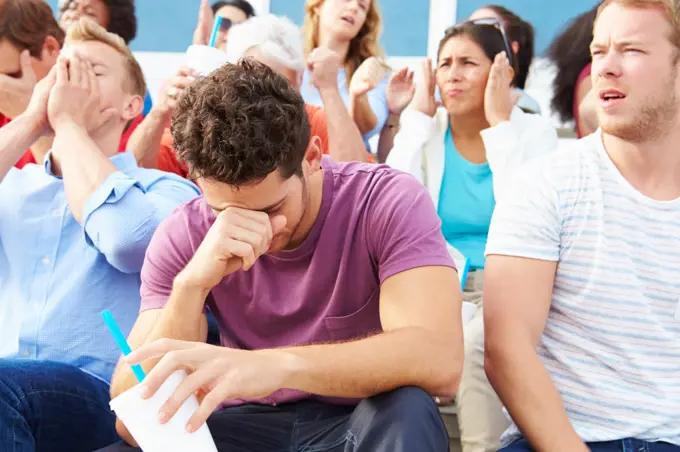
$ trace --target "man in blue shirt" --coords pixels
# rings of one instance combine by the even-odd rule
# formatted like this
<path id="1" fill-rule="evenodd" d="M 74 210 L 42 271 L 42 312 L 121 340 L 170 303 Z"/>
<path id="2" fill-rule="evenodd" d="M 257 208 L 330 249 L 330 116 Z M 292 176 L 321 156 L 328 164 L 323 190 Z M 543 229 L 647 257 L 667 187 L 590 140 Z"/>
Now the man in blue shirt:
<path id="1" fill-rule="evenodd" d="M 95 450 L 116 440 L 114 418 L 109 408 L 109 380 L 120 354 L 99 316 L 104 309 L 109 309 L 127 335 L 139 310 L 140 271 L 147 246 L 158 224 L 180 204 L 198 195 L 197 187 L 184 179 L 158 171 L 137 168 L 133 155 L 116 153 L 126 123 L 142 111 L 145 85 L 140 67 L 121 39 L 92 23 L 85 21 L 70 29 L 65 51 L 49 74 L 37 86 L 27 111 L 0 130 L 0 445 L 15 452 L 62 449 L 74 452 Z M 26 148 L 39 137 L 54 135 L 54 145 L 42 165 L 30 165 L 20 171 L 12 167 Z"/>

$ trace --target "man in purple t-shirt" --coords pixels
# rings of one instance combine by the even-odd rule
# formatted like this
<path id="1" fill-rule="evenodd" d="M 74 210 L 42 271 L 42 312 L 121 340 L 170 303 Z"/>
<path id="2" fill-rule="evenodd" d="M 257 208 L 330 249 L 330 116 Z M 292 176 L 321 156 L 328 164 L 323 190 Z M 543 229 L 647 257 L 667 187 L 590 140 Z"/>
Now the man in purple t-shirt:
<path id="1" fill-rule="evenodd" d="M 151 395 L 174 370 L 185 367 L 191 374 L 158 414 L 164 423 L 191 393 L 199 394 L 203 401 L 187 427 L 193 431 L 207 420 L 219 450 L 252 452 L 280 450 L 427 452 L 448 451 L 448 438 L 432 396 L 454 396 L 462 367 L 463 348 L 459 281 L 440 230 L 440 223 L 427 191 L 410 176 L 382 166 L 355 163 L 341 164 L 321 156 L 318 137 L 311 137 L 303 99 L 282 77 L 260 63 L 245 59 L 236 65 L 227 65 L 189 88 L 180 101 L 172 127 L 179 158 L 186 162 L 205 195 L 179 208 L 159 229 L 150 244 L 142 272 L 142 312 L 128 340 L 136 351 L 126 362 L 140 362 L 148 373 L 144 384 Z M 114 397 L 137 383 L 127 365 L 119 365 L 110 388 Z M 206 344 L 206 308 L 215 315 L 221 332 L 221 347 Z M 120 422 L 117 430 L 130 444 L 135 441 Z M 113 445 L 108 451 L 131 450 L 127 445 Z"/>

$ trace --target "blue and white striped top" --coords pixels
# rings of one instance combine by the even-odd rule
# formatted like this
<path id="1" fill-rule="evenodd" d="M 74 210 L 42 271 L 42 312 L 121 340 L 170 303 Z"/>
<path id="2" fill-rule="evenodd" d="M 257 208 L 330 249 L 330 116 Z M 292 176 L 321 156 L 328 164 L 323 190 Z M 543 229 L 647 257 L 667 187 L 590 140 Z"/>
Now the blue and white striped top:
<path id="1" fill-rule="evenodd" d="M 517 256 L 558 262 L 549 317 L 538 347 L 538 353 L 556 385 L 570 419 L 580 437 L 587 442 L 634 438 L 652 442 L 663 441 L 680 445 L 680 320 L 677 313 L 680 301 L 680 199 L 667 202 L 655 201 L 641 194 L 624 179 L 606 153 L 599 132 L 579 141 L 571 148 L 538 162 L 538 167 L 531 167 L 531 176 L 517 186 L 519 192 L 496 205 L 485 254 Z M 521 435 L 515 425 L 503 437 L 504 445 Z"/>

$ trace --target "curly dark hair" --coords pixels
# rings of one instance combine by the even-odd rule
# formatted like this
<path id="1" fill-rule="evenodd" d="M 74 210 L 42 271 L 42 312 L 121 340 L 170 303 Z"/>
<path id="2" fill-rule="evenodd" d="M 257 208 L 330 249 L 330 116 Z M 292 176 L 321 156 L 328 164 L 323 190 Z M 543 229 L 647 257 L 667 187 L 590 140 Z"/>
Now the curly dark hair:
<path id="1" fill-rule="evenodd" d="M 109 21 L 107 31 L 117 34 L 128 44 L 136 37 L 137 31 L 137 20 L 135 10 L 135 5 L 134 0 L 102 0 L 109 12 Z M 62 5 L 59 12 L 60 16 L 66 11 L 75 0 L 68 0 Z"/>
<path id="2" fill-rule="evenodd" d="M 576 85 L 578 77 L 582 70 L 591 62 L 590 45 L 593 39 L 593 28 L 600 1 L 595 7 L 572 20 L 560 35 L 554 39 L 547 51 L 547 56 L 556 66 L 556 74 L 553 84 L 553 97 L 551 103 L 552 109 L 566 122 L 574 119 L 573 112 Z"/>
<path id="3" fill-rule="evenodd" d="M 299 93 L 287 80 L 264 64 L 245 58 L 234 64 L 227 64 L 192 85 L 182 96 L 172 119 L 171 130 L 178 158 L 187 163 L 192 177 L 208 179 L 238 187 L 257 183 L 278 168 L 284 179 L 302 174 L 302 163 L 310 138 L 310 127 L 303 99 Z"/>
<path id="4" fill-rule="evenodd" d="M 533 25 L 506 8 L 499 5 L 487 5 L 480 9 L 488 9 L 495 12 L 501 19 L 510 44 L 516 41 L 518 45 L 517 60 L 517 71 L 514 82 L 515 86 L 521 89 L 525 89 L 526 83 L 529 73 L 530 68 L 534 55 L 534 51 L 535 31 Z"/>

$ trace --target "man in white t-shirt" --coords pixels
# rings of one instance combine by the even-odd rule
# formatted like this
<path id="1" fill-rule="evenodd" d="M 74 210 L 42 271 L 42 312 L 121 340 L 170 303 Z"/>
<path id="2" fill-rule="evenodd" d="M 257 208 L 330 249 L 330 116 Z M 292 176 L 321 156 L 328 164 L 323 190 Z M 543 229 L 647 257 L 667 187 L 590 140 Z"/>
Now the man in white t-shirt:
<path id="1" fill-rule="evenodd" d="M 599 11 L 594 30 L 592 75 L 601 130 L 577 142 L 571 149 L 538 163 L 517 186 L 518 192 L 497 204 L 488 240 L 485 282 L 486 373 L 515 423 L 503 436 L 504 451 L 630 451 L 663 452 L 680 451 L 680 111 L 680 13 L 677 0 L 605 0 Z"/>

